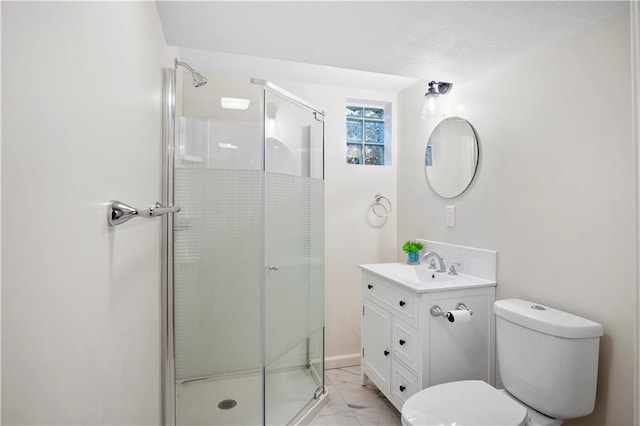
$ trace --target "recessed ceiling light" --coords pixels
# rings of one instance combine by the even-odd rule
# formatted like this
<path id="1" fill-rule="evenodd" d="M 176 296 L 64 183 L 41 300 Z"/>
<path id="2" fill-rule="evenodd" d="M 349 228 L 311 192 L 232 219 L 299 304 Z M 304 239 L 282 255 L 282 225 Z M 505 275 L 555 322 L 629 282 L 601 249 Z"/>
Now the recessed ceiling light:
<path id="1" fill-rule="evenodd" d="M 231 98 L 223 97 L 221 99 L 221 107 L 225 109 L 247 110 L 250 103 L 250 99 L 235 98 Z"/>

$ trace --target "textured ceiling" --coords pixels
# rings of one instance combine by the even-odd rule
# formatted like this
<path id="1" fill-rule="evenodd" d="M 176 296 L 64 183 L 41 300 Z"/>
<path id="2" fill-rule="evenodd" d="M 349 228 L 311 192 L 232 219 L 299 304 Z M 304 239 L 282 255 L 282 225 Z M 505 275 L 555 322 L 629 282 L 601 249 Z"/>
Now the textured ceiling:
<path id="1" fill-rule="evenodd" d="M 570 35 L 600 20 L 614 15 L 629 4 L 625 1 L 504 1 L 441 2 L 429 1 L 414 2 L 394 1 L 363 2 L 359 1 L 325 2 L 299 1 L 295 2 L 241 1 L 207 2 L 159 1 L 157 5 L 167 43 L 174 46 L 261 57 L 417 78 L 461 82 Z"/>

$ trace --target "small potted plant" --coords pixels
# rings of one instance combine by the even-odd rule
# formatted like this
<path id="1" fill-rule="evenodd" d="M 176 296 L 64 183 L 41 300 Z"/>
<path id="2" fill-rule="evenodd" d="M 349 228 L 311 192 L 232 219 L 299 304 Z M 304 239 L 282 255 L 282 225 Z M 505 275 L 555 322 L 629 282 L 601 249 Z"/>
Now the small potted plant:
<path id="1" fill-rule="evenodd" d="M 405 242 L 403 246 L 403 251 L 407 253 L 408 257 L 408 264 L 420 264 L 419 256 L 419 252 L 425 247 L 422 243 L 415 241 L 408 240 L 410 241 Z"/>

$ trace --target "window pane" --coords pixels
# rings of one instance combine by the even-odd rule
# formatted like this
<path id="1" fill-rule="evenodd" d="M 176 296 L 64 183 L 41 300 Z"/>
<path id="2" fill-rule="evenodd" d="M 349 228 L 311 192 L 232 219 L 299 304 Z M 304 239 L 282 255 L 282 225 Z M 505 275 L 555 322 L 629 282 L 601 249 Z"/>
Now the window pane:
<path id="1" fill-rule="evenodd" d="M 362 164 L 362 145 L 358 144 L 347 144 L 347 153 L 346 158 L 348 164 Z"/>
<path id="2" fill-rule="evenodd" d="M 349 117 L 363 117 L 363 109 L 364 108 L 360 107 L 347 106 L 346 109 L 346 116 Z"/>
<path id="3" fill-rule="evenodd" d="M 384 117 L 384 111 L 383 109 L 373 108 L 365 108 L 364 111 L 364 116 L 365 118 L 378 119 L 383 119 Z"/>
<path id="4" fill-rule="evenodd" d="M 374 145 L 365 145 L 365 165 L 384 165 L 384 146 Z"/>
<path id="5" fill-rule="evenodd" d="M 362 135 L 363 125 L 362 121 L 358 120 L 347 120 L 347 142 L 362 142 Z"/>
<path id="6" fill-rule="evenodd" d="M 384 144 L 384 122 L 370 121 L 365 121 L 365 143 L 375 143 Z"/>

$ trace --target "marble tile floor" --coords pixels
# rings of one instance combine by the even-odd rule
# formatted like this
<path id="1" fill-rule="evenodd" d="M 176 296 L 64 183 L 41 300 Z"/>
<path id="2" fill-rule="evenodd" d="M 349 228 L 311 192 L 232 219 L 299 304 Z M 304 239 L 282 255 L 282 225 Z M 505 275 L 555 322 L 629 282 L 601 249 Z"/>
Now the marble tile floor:
<path id="1" fill-rule="evenodd" d="M 393 406 L 371 382 L 366 386 L 360 386 L 360 366 L 328 370 L 325 371 L 325 384 L 329 392 L 329 403 L 312 422 L 311 426 L 333 426 L 366 425 L 401 426 L 400 414 L 397 409 Z"/>

